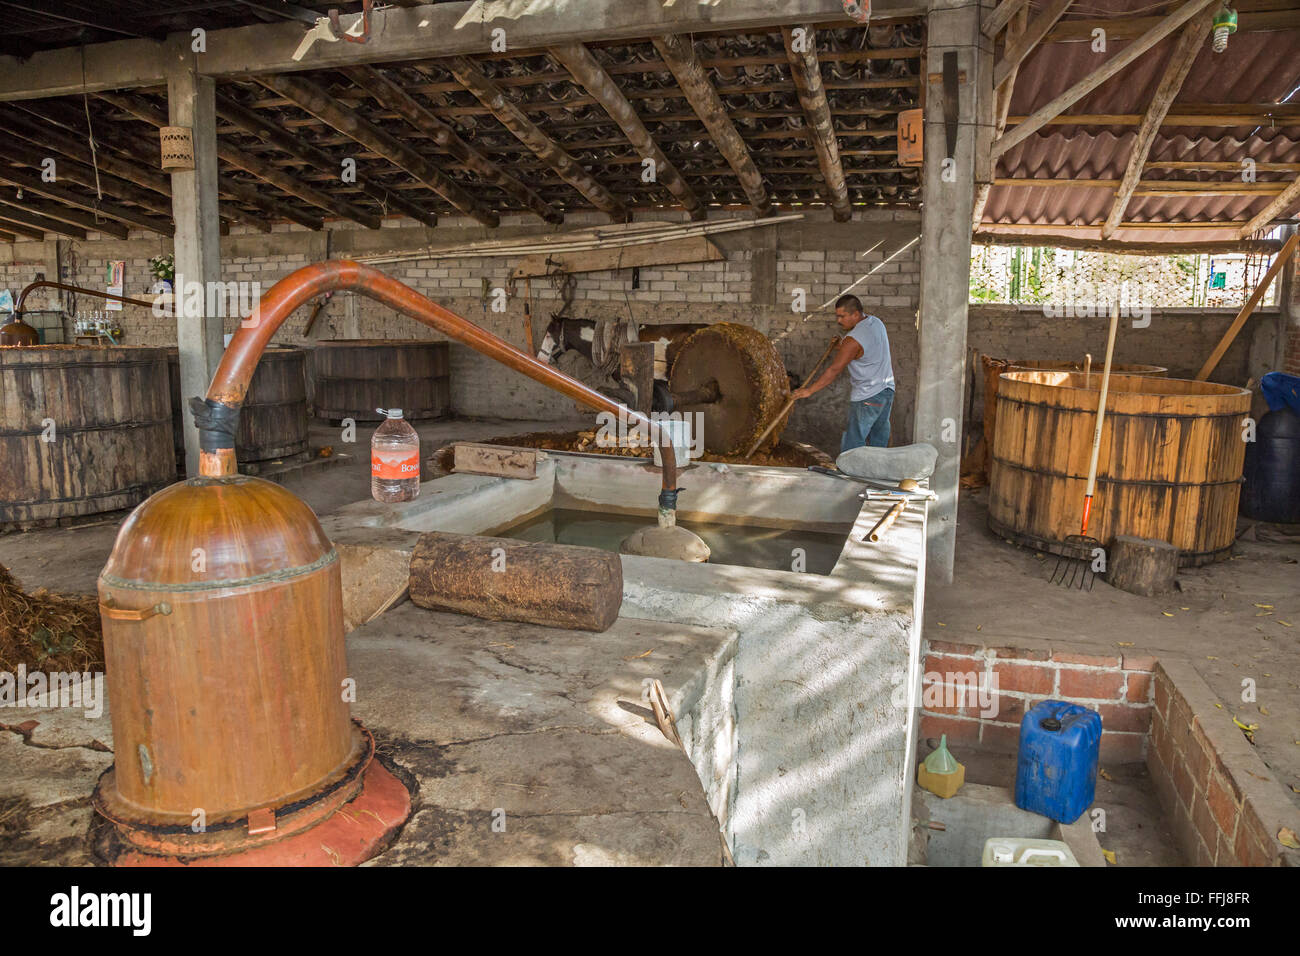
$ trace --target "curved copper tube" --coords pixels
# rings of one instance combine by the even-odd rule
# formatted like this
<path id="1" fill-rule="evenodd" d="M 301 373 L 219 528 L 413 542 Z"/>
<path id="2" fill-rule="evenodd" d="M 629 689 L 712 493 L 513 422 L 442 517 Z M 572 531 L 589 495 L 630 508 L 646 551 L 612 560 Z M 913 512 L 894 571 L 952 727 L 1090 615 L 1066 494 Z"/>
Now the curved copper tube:
<path id="1" fill-rule="evenodd" d="M 237 408 L 245 398 L 257 361 L 279 327 L 292 312 L 306 302 L 331 290 L 351 291 L 370 297 L 525 375 L 584 404 L 627 417 L 661 443 L 664 491 L 676 492 L 676 460 L 670 437 L 653 420 L 624 406 L 522 351 L 380 271 L 350 260 L 331 260 L 302 267 L 277 282 L 261 299 L 254 314 L 236 331 L 209 385 L 206 399 Z M 200 472 L 207 477 L 236 474 L 236 459 L 233 447 L 200 452 Z"/>
<path id="2" fill-rule="evenodd" d="M 23 306 L 28 295 L 33 291 L 39 288 L 56 288 L 61 290 L 90 295 L 105 299 L 151 308 L 153 303 L 99 290 L 89 289 L 49 280 L 39 280 L 29 284 L 21 290 L 14 311 L 20 315 L 24 310 Z"/>

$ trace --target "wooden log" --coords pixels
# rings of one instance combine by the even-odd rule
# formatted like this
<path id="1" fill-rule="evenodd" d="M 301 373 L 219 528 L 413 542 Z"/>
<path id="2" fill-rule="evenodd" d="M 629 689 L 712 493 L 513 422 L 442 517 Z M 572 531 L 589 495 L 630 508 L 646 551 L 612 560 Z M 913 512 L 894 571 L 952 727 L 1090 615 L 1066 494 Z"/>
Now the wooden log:
<path id="1" fill-rule="evenodd" d="M 510 620 L 545 626 L 603 632 L 616 621 L 622 600 L 623 576 L 619 555 L 599 549 L 547 543 L 533 543 L 501 538 L 433 532 L 421 535 L 412 554 L 410 566 L 410 593 L 412 602 L 428 609 L 457 612 L 489 620 Z"/>
<path id="2" fill-rule="evenodd" d="M 1179 551 L 1170 542 L 1127 535 L 1118 535 L 1107 551 L 1107 567 L 1105 579 L 1112 586 L 1141 596 L 1152 596 L 1173 590 L 1179 566 Z"/>

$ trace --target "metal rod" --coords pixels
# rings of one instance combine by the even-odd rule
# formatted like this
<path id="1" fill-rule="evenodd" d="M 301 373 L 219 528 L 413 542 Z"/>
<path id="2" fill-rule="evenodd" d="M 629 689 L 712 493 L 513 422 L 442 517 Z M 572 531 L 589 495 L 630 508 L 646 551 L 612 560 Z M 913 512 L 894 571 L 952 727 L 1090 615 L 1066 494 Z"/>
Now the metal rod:
<path id="1" fill-rule="evenodd" d="M 24 311 L 23 307 L 26 299 L 31 292 L 39 288 L 55 288 L 60 290 L 100 297 L 101 298 L 151 308 L 154 303 L 128 297 L 118 294 L 75 286 L 50 280 L 39 280 L 31 283 L 22 289 L 14 309 L 15 314 L 21 315 Z"/>

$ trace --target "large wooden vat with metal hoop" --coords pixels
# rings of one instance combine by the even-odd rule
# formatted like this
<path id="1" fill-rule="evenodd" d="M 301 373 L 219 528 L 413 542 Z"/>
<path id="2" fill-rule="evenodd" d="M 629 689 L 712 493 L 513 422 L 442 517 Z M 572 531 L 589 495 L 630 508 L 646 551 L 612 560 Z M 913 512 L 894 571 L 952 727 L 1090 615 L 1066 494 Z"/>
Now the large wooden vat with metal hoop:
<path id="1" fill-rule="evenodd" d="M 1112 374 L 1102 437 L 1089 534 L 1107 545 L 1119 534 L 1164 540 L 1178 548 L 1182 565 L 1195 565 L 1227 557 L 1233 543 L 1244 456 L 1243 421 L 1250 408 L 1250 392 L 1237 387 L 1178 379 Z M 1078 533 L 1102 376 L 1094 371 L 1086 385 L 1081 371 L 1014 371 L 1001 375 L 990 477 L 989 526 L 996 533 L 1023 544 L 1057 553 L 1066 536 Z"/>
<path id="2" fill-rule="evenodd" d="M 175 479 L 165 349 L 121 346 L 83 347 L 55 345 L 0 347 L 0 530 L 71 522 L 103 512 L 132 507 Z"/>

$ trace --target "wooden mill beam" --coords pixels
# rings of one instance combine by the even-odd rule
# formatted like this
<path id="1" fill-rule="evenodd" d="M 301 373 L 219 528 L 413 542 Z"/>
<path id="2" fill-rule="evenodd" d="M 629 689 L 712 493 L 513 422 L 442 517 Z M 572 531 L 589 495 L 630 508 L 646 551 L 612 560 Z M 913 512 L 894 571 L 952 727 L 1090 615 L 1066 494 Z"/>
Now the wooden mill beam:
<path id="1" fill-rule="evenodd" d="M 490 227 L 496 227 L 499 222 L 497 215 L 482 205 L 443 173 L 427 158 L 336 100 L 318 85 L 298 77 L 278 75 L 257 78 L 261 84 L 292 101 L 299 107 L 354 141 L 378 154 L 391 163 L 407 172 L 423 185 L 441 196 L 459 211 Z"/>
<path id="2" fill-rule="evenodd" d="M 995 65 L 993 81 L 994 89 L 998 88 L 1012 76 L 1019 66 L 1038 45 L 1067 10 L 1073 0 L 1048 0 L 1046 7 L 1027 27 L 1024 33 L 1013 40 L 1009 37 L 1002 59 Z"/>
<path id="3" fill-rule="evenodd" d="M 216 96 L 216 107 L 218 115 L 231 124 L 296 159 L 322 171 L 337 171 L 340 167 L 339 161 L 302 138 L 291 133 L 230 98 L 218 92 Z M 435 214 L 408 200 L 397 192 L 363 177 L 357 183 L 365 193 L 384 207 L 390 207 L 431 228 L 436 227 L 438 219 Z"/>
<path id="4" fill-rule="evenodd" d="M 653 42 L 660 55 L 675 77 L 683 94 L 708 131 L 714 143 L 739 180 L 755 213 L 764 217 L 772 212 L 772 204 L 762 178 L 747 147 L 727 113 L 726 107 L 714 89 L 697 57 L 691 39 L 674 35 L 655 36 Z"/>
<path id="5" fill-rule="evenodd" d="M 545 133 L 506 97 L 499 85 L 485 75 L 468 58 L 456 57 L 443 64 L 464 87 L 470 92 L 518 139 L 599 210 L 618 220 L 627 219 L 628 212 L 623 203 L 615 197 L 571 155 Z"/>
<path id="6" fill-rule="evenodd" d="M 794 30 L 787 27 L 782 30 L 787 59 L 810 138 L 815 149 L 825 186 L 826 199 L 832 209 L 835 221 L 848 221 L 852 215 L 845 176 L 838 149 L 838 145 L 817 56 L 813 30 L 807 30 L 802 42 L 804 49 L 797 51 Z"/>
<path id="7" fill-rule="evenodd" d="M 609 74 L 583 44 L 575 43 L 550 47 L 549 52 L 588 92 L 606 111 L 638 152 L 641 159 L 652 159 L 655 165 L 657 181 L 662 183 L 679 201 L 692 219 L 702 219 L 706 214 L 705 206 L 681 174 L 656 143 L 631 103 Z"/>
<path id="8" fill-rule="evenodd" d="M 1208 7 L 1221 3 L 1221 0 L 1190 0 L 1165 17 L 1155 26 L 1127 45 L 1118 53 L 1108 58 L 1105 63 L 1033 113 L 1013 129 L 999 138 L 994 145 L 994 155 L 1000 155 L 1022 142 L 1042 127 L 1148 51 L 1152 47 Z"/>
<path id="9" fill-rule="evenodd" d="M 268 161 L 254 156 L 243 149 L 218 141 L 216 151 L 221 160 L 285 192 L 341 218 L 352 220 L 368 228 L 377 229 L 381 226 L 380 218 L 338 198 L 330 196 L 280 169 Z M 147 101 L 133 94 L 99 93 L 99 98 L 158 128 L 169 125 L 167 116 Z"/>
<path id="10" fill-rule="evenodd" d="M 562 212 L 549 204 L 531 189 L 460 137 L 454 129 L 422 105 L 404 89 L 375 68 L 364 66 L 350 68 L 344 72 L 354 83 L 373 97 L 383 107 L 396 113 L 414 128 L 426 134 L 438 148 L 446 152 L 487 183 L 497 187 L 523 204 L 547 222 L 558 223 L 564 221 Z"/>

